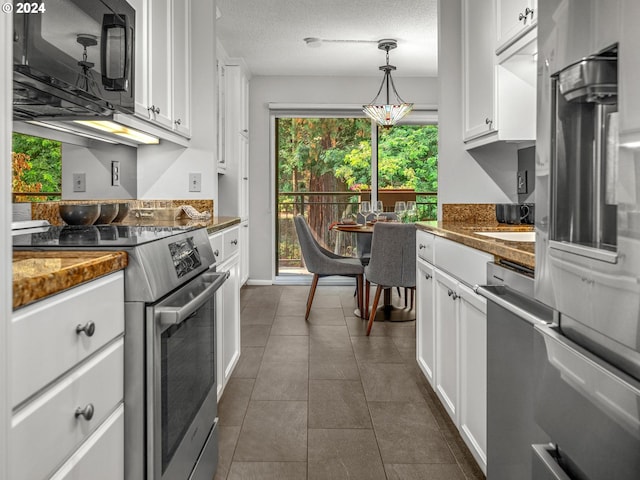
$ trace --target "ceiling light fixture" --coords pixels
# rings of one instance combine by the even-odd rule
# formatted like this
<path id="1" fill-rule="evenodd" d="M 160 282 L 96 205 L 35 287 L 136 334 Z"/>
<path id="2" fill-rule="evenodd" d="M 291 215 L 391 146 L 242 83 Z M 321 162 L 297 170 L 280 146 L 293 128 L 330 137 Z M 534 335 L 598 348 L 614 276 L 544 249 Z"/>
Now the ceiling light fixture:
<path id="1" fill-rule="evenodd" d="M 396 70 L 395 66 L 389 64 L 389 50 L 397 48 L 397 41 L 393 39 L 383 39 L 378 42 L 378 48 L 386 51 L 386 64 L 378 68 L 384 72 L 384 76 L 379 90 L 375 98 L 368 104 L 363 106 L 363 112 L 380 126 L 386 127 L 390 127 L 394 125 L 412 110 L 414 104 L 405 102 L 398 94 L 391 76 L 391 71 Z M 386 84 L 386 104 L 376 104 L 376 102 Z M 391 105 L 390 101 L 390 88 L 396 96 L 396 103 Z"/>
<path id="2" fill-rule="evenodd" d="M 307 46 L 311 48 L 318 48 L 324 43 L 379 43 L 376 41 L 369 40 L 347 39 L 324 39 L 316 37 L 307 37 L 303 39 Z"/>

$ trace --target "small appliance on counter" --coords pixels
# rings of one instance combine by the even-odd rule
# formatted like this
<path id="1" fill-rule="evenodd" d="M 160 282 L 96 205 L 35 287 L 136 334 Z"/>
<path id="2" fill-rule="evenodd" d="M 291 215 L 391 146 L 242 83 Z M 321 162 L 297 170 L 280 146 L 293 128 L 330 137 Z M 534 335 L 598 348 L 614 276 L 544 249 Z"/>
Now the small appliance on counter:
<path id="1" fill-rule="evenodd" d="M 535 214 L 535 204 L 531 203 L 524 203 L 522 204 L 496 204 L 496 219 L 499 223 L 516 224 L 534 224 Z"/>

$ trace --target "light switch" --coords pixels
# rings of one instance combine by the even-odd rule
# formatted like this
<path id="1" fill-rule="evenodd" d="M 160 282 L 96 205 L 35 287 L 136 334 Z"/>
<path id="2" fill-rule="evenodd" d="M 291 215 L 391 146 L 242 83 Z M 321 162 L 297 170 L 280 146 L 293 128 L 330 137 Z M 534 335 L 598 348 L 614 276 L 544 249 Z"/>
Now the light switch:
<path id="1" fill-rule="evenodd" d="M 527 170 L 517 171 L 517 193 L 520 194 L 524 194 L 528 193 L 527 182 Z"/>
<path id="2" fill-rule="evenodd" d="M 120 162 L 118 161 L 112 161 L 111 164 L 112 186 L 120 186 Z"/>
<path id="3" fill-rule="evenodd" d="M 189 192 L 200 192 L 201 190 L 201 177 L 202 177 L 201 173 L 189 173 Z"/>
<path id="4" fill-rule="evenodd" d="M 72 177 L 73 179 L 73 192 L 86 192 L 86 174 L 84 173 L 74 173 Z"/>

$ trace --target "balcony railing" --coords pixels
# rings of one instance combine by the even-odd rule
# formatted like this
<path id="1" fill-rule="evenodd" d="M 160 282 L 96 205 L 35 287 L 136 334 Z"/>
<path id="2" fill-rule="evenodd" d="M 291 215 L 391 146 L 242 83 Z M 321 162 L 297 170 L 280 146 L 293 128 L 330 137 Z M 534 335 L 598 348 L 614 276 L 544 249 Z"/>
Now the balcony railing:
<path id="1" fill-rule="evenodd" d="M 278 194 L 277 245 L 278 273 L 291 273 L 304 271 L 299 244 L 293 221 L 294 215 L 303 214 L 307 220 L 317 240 L 324 248 L 342 255 L 355 256 L 355 236 L 329 230 L 329 226 L 348 215 L 357 213 L 361 199 L 370 199 L 370 192 L 315 192 L 305 191 L 303 192 L 283 192 Z M 396 198 L 404 197 L 415 198 L 420 220 L 435 220 L 437 213 L 437 192 L 415 192 L 411 190 L 380 190 L 377 197 L 383 201 L 385 211 L 393 211 Z"/>

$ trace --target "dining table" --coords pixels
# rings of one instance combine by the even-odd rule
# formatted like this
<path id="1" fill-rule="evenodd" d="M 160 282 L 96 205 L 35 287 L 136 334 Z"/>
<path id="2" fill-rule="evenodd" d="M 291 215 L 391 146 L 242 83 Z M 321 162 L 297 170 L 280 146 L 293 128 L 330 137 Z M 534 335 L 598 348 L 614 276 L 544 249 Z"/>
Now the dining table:
<path id="1" fill-rule="evenodd" d="M 416 319 L 415 309 L 413 307 L 413 302 L 405 301 L 406 306 L 394 304 L 392 296 L 392 288 L 385 288 L 383 295 L 383 304 L 377 308 L 376 312 L 375 321 L 408 322 Z M 367 222 L 366 224 L 350 223 L 336 223 L 330 226 L 330 230 L 346 233 L 351 233 L 359 235 L 373 235 L 375 222 Z M 353 313 L 359 317 L 364 318 L 363 312 L 357 307 Z"/>

